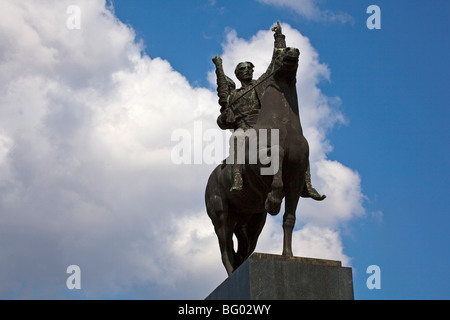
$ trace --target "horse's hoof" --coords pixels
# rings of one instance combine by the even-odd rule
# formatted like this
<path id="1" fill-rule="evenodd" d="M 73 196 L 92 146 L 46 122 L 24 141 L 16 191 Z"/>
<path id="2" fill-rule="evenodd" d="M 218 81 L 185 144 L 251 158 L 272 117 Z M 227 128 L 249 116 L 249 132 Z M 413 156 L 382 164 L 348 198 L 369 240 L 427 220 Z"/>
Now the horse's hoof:
<path id="1" fill-rule="evenodd" d="M 274 216 L 278 215 L 281 209 L 281 205 L 282 201 L 281 200 L 277 200 L 275 199 L 269 194 L 266 200 L 265 204 L 265 208 L 268 213 Z"/>
<path id="2" fill-rule="evenodd" d="M 287 251 L 283 251 L 282 256 L 288 257 L 292 258 L 293 256 L 293 252 L 291 251 L 285 250 Z"/>

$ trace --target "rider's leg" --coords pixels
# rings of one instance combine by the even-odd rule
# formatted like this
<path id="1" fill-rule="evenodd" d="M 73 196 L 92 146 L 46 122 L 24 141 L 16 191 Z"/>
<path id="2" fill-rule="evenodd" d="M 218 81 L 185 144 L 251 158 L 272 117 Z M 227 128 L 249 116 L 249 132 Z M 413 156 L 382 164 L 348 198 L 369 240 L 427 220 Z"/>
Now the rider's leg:
<path id="1" fill-rule="evenodd" d="M 302 194 L 302 197 L 307 198 L 309 197 L 317 201 L 321 201 L 325 199 L 327 197 L 324 195 L 322 195 L 312 186 L 311 179 L 310 167 L 309 164 L 306 172 L 305 175 L 305 187 Z"/>
<path id="2" fill-rule="evenodd" d="M 233 166 L 233 184 L 230 191 L 241 191 L 243 186 L 243 178 L 242 176 L 243 172 L 243 168 L 245 161 L 245 130 L 239 127 L 233 134 L 230 140 L 230 156 L 233 160 L 232 168 Z"/>

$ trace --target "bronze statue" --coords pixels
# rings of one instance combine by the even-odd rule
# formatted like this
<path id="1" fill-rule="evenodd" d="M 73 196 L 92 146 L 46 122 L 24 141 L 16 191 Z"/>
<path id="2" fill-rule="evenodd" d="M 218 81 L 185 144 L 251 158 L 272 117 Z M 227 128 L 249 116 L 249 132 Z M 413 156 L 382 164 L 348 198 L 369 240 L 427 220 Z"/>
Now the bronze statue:
<path id="1" fill-rule="evenodd" d="M 300 122 L 296 86 L 296 77 L 300 52 L 295 48 L 287 48 L 281 26 L 278 22 L 273 28 L 275 40 L 272 60 L 266 72 L 257 80 L 252 79 L 254 65 L 250 62 L 239 63 L 235 71 L 242 87 L 236 90 L 234 82 L 224 74 L 220 57 L 216 56 L 213 60 L 216 66 L 219 102 L 221 106 L 221 114 L 217 121 L 220 128 L 235 130 L 231 139 L 235 151 L 239 148 L 245 148 L 245 164 L 237 162 L 235 152 L 212 172 L 208 181 L 205 196 L 207 212 L 213 223 L 219 242 L 223 263 L 229 275 L 245 261 L 255 249 L 257 241 L 265 223 L 267 214 L 277 215 L 281 208 L 282 199 L 285 198 L 285 211 L 283 219 L 284 240 L 283 247 L 283 255 L 292 256 L 292 234 L 295 222 L 295 212 L 300 197 L 310 197 L 318 201 L 326 199 L 312 187 L 309 169 L 309 146 L 303 134 Z M 251 153 L 247 147 L 252 144 L 250 139 L 256 139 L 257 148 L 260 152 L 265 148 L 272 161 L 276 161 L 280 166 L 270 175 L 262 174 L 262 168 L 267 167 L 267 163 L 260 161 L 253 163 L 249 160 Z M 270 138 L 267 144 L 260 144 L 259 137 L 263 131 L 268 132 L 266 137 L 272 137 L 275 131 L 277 139 Z M 233 233 L 238 241 L 237 253 L 233 247 Z M 256 134 L 252 136 L 245 134 L 251 130 Z M 244 139 L 237 138 L 244 135 Z"/>
<path id="2" fill-rule="evenodd" d="M 238 64 L 235 70 L 235 75 L 241 83 L 241 88 L 236 90 L 234 82 L 228 77 L 224 73 L 222 66 L 222 60 L 218 54 L 213 60 L 216 66 L 216 70 L 218 89 L 219 103 L 221 106 L 221 114 L 216 121 L 221 129 L 233 129 L 234 132 L 231 138 L 231 151 L 241 147 L 236 145 L 237 141 L 245 141 L 242 139 L 234 139 L 243 135 L 247 129 L 251 128 L 255 125 L 261 105 L 261 101 L 264 93 L 265 83 L 269 76 L 274 72 L 275 64 L 275 54 L 266 72 L 256 80 L 253 80 L 253 73 L 254 65 L 250 62 L 242 62 Z M 226 163 L 231 163 L 233 167 L 233 173 L 234 181 L 231 190 L 241 191 L 243 182 L 242 177 L 243 164 L 238 163 L 235 155 L 231 153 L 230 160 Z M 271 29 L 275 32 L 275 48 L 286 48 L 285 37 L 282 33 L 282 29 L 279 23 Z M 235 147 L 233 148 L 233 143 L 234 141 Z"/>

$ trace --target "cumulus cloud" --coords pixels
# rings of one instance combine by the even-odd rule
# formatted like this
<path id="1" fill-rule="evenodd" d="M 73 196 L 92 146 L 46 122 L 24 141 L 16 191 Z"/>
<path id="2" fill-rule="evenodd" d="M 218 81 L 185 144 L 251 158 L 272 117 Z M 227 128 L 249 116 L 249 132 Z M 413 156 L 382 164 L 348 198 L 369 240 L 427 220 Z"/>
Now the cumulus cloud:
<path id="1" fill-rule="evenodd" d="M 111 286 L 119 291 L 137 281 L 158 283 L 165 268 L 165 256 L 171 245 L 165 238 L 171 234 L 170 226 L 175 217 L 186 215 L 185 208 L 201 207 L 201 201 L 189 192 L 193 185 L 204 188 L 198 181 L 206 180 L 204 171 L 195 166 L 187 171 L 171 163 L 171 131 L 197 120 L 203 120 L 204 126 L 214 125 L 214 115 L 208 113 L 209 107 L 216 104 L 214 93 L 207 89 L 195 88 L 165 60 L 144 56 L 132 29 L 118 21 L 105 6 L 105 1 L 76 1 L 81 10 L 81 30 L 69 30 L 66 26 L 66 9 L 73 1 L 48 1 L 44 3 L 25 1 L 2 1 L 0 11 L 1 92 L 0 99 L 0 169 L 1 179 L 0 212 L 2 220 L 0 236 L 2 240 L 0 280 L 2 295 L 11 297 L 34 296 L 33 288 L 41 286 L 40 281 L 55 290 L 47 297 L 58 297 L 64 288 L 65 267 L 77 263 L 83 271 L 84 292 L 92 296 L 105 296 Z"/>
<path id="2" fill-rule="evenodd" d="M 225 272 L 221 264 L 214 230 L 204 209 L 203 192 L 213 165 L 174 165 L 171 156 L 173 131 L 183 128 L 194 135 L 194 123 L 202 123 L 202 130 L 216 128 L 217 100 L 214 89 L 194 87 L 165 60 L 143 54 L 141 44 L 137 42 L 132 28 L 119 21 L 103 0 L 51 1 L 4 0 L 0 4 L 0 260 L 0 298 L 62 298 L 70 296 L 65 286 L 68 265 L 78 264 L 82 271 L 82 289 L 77 298 L 103 298 L 121 296 L 148 298 L 203 298 L 223 280 Z M 363 211 L 359 177 L 356 172 L 325 157 L 332 148 L 326 137 L 328 130 L 344 119 L 334 106 L 336 99 L 324 96 L 316 85 L 330 76 L 328 68 L 319 62 L 318 55 L 306 37 L 287 25 L 283 25 L 290 45 L 300 47 L 302 54 L 298 86 L 305 133 L 312 146 L 313 178 L 316 185 L 330 196 L 322 207 L 309 202 L 299 209 L 300 228 L 295 231 L 294 245 L 299 255 L 319 256 L 349 261 L 343 252 L 338 226 Z M 267 65 L 272 51 L 273 39 L 270 31 L 261 31 L 249 40 L 240 39 L 234 31 L 230 31 L 222 49 L 227 71 L 241 58 L 253 61 L 261 74 Z M 271 219 L 268 224 L 258 249 L 280 253 L 281 225 L 279 219 Z M 66 27 L 68 5 L 78 5 L 81 10 L 81 30 L 71 30 Z"/>
<path id="3" fill-rule="evenodd" d="M 313 223 L 304 225 L 293 232 L 293 247 L 295 256 L 322 258 L 341 261 L 346 266 L 350 265 L 351 258 L 344 254 L 342 241 L 338 230 L 329 227 L 317 225 Z M 260 251 L 275 254 L 281 254 L 283 237 L 279 230 L 281 222 L 274 219 L 269 219 L 262 234 L 258 244 Z"/>
<path id="4" fill-rule="evenodd" d="M 322 1 L 318 0 L 256 0 L 259 2 L 266 4 L 275 6 L 280 7 L 290 8 L 298 14 L 308 19 L 315 21 L 321 21 L 334 22 L 345 23 L 349 22 L 353 24 L 354 20 L 349 14 L 340 12 L 336 13 L 329 10 L 324 10 L 319 7 L 318 3 Z"/>

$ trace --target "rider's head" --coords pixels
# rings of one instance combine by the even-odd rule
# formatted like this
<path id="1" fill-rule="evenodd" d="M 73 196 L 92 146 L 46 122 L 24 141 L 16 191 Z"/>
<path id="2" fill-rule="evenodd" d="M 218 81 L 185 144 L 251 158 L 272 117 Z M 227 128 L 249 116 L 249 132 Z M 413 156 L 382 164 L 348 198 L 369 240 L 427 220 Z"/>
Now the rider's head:
<path id="1" fill-rule="evenodd" d="M 237 66 L 235 70 L 235 74 L 239 81 L 243 82 L 247 82 L 252 80 L 253 78 L 253 73 L 254 65 L 250 62 L 242 62 L 237 65 Z"/>

